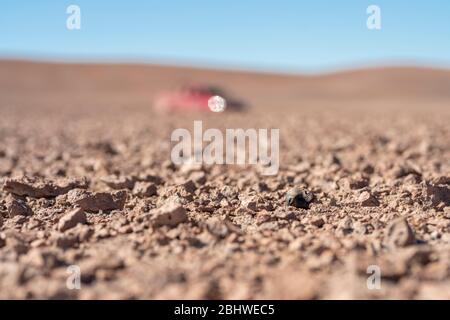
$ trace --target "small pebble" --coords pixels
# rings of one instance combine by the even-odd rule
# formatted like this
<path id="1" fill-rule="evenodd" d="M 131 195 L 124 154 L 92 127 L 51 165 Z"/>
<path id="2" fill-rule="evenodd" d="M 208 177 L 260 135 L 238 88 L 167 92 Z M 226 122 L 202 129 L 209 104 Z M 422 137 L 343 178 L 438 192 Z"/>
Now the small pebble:
<path id="1" fill-rule="evenodd" d="M 286 195 L 286 206 L 293 206 L 298 208 L 309 209 L 309 206 L 313 199 L 313 195 L 310 191 L 301 189 L 299 188 L 294 188 L 290 190 L 289 190 Z"/>

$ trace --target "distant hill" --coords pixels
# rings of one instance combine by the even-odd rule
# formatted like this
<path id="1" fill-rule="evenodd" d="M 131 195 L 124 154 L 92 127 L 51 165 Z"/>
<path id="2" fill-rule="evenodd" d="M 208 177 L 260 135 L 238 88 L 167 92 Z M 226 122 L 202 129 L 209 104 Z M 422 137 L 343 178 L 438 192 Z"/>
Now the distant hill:
<path id="1" fill-rule="evenodd" d="M 310 99 L 319 100 L 377 99 L 450 99 L 450 71 L 427 68 L 403 67 L 388 67 L 361 69 L 322 75 L 307 76 L 219 70 L 153 65 L 121 64 L 68 64 L 5 60 L 0 60 L 0 95 L 5 97 L 18 94 L 87 94 L 126 95 L 133 94 L 151 98 L 159 91 L 187 83 L 198 83 L 222 86 L 226 90 L 255 104 L 291 104 Z"/>

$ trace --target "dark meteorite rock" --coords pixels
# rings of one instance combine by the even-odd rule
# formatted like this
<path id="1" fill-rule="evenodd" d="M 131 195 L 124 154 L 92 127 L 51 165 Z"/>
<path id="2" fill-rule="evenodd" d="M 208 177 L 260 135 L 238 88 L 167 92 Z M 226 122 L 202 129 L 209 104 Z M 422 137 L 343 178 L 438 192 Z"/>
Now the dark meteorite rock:
<path id="1" fill-rule="evenodd" d="M 289 190 L 286 195 L 286 206 L 294 206 L 298 208 L 309 209 L 309 206 L 313 199 L 313 195 L 310 191 L 301 189 L 299 188 L 294 188 L 290 190 Z"/>

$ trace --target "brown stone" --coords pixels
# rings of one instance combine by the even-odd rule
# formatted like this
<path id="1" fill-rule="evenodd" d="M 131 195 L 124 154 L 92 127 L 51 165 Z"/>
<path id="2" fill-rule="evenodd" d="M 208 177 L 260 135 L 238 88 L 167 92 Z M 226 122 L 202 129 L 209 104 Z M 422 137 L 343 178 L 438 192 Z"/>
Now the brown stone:
<path id="1" fill-rule="evenodd" d="M 78 206 L 85 211 L 90 212 L 108 211 L 117 210 L 122 210 L 125 204 L 126 199 L 127 195 L 125 190 L 118 191 L 111 193 L 101 192 L 97 193 L 93 193 L 78 189 L 76 189 L 69 192 L 68 197 L 68 201 L 74 205 Z"/>
<path id="2" fill-rule="evenodd" d="M 109 176 L 101 179 L 101 181 L 107 185 L 111 188 L 116 190 L 127 189 L 132 190 L 135 185 L 136 179 L 135 177 L 129 176 L 119 176 L 121 177 L 113 176 Z"/>
<path id="3" fill-rule="evenodd" d="M 181 223 L 186 222 L 188 219 L 186 211 L 180 204 L 170 202 L 165 204 L 161 207 L 157 209 L 151 211 L 151 219 L 152 223 L 155 227 L 166 226 L 174 227 Z"/>
<path id="4" fill-rule="evenodd" d="M 413 231 L 405 218 L 399 218 L 389 223 L 386 229 L 385 241 L 387 246 L 390 248 L 400 247 L 404 247 L 415 243 L 415 236 Z"/>
<path id="5" fill-rule="evenodd" d="M 143 197 L 149 197 L 157 195 L 157 188 L 155 184 L 154 183 L 146 182 L 137 182 L 134 187 L 133 192 L 134 195 L 137 195 Z"/>
<path id="6" fill-rule="evenodd" d="M 374 196 L 370 193 L 366 191 L 365 191 L 361 193 L 358 199 L 359 202 L 362 206 L 367 207 L 372 207 L 379 206 L 379 202 L 375 196 Z"/>
<path id="7" fill-rule="evenodd" d="M 87 218 L 85 213 L 82 208 L 77 208 L 65 214 L 59 221 L 58 226 L 58 230 L 63 232 L 69 229 L 73 228 L 78 224 L 86 224 L 87 222 Z"/>
<path id="8" fill-rule="evenodd" d="M 9 217 L 22 216 L 29 216 L 33 214 L 33 212 L 31 208 L 30 208 L 25 200 L 17 197 L 9 196 L 6 202 L 6 205 Z"/>
<path id="9" fill-rule="evenodd" d="M 62 179 L 59 181 L 50 181 L 42 179 L 25 177 L 15 178 L 6 179 L 4 183 L 3 189 L 8 192 L 20 196 L 27 196 L 35 198 L 50 198 L 65 194 L 71 190 L 77 188 L 87 188 L 87 183 L 86 179 Z"/>

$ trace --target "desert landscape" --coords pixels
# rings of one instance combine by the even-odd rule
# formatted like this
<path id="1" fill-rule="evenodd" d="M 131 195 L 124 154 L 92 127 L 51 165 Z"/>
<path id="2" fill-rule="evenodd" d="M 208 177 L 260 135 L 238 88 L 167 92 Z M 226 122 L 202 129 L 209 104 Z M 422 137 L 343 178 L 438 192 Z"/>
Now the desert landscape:
<path id="1" fill-rule="evenodd" d="M 450 299 L 450 71 L 429 68 L 383 67 L 308 76 L 132 64 L 78 64 L 1 60 L 0 70 L 0 299 Z M 280 130 L 280 167 L 277 175 L 262 176 L 257 166 L 173 164 L 170 159 L 172 131 L 177 128 L 192 130 L 194 120 L 201 120 L 206 128 L 276 128 Z M 243 111 L 155 113 L 152 104 L 158 92 L 187 83 L 199 83 L 218 86 L 248 103 Z M 314 196 L 308 208 L 286 206 L 286 193 L 293 188 L 307 190 Z M 81 272 L 80 288 L 72 288 L 67 284 L 74 266 Z M 381 277 L 379 286 L 373 289 L 367 282 L 378 267 Z"/>

